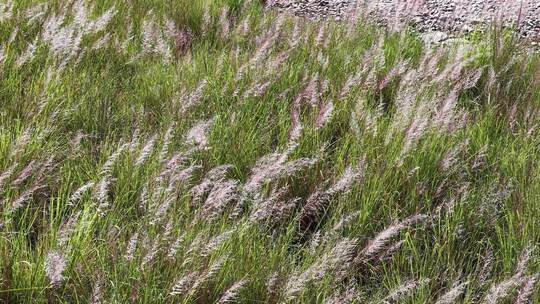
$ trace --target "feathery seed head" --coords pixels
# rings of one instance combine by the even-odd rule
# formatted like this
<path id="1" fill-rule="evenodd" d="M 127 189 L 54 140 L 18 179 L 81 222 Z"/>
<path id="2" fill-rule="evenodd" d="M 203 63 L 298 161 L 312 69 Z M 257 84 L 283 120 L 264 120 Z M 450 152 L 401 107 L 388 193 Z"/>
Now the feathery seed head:
<path id="1" fill-rule="evenodd" d="M 204 149 L 208 148 L 209 143 L 208 134 L 211 128 L 213 127 L 215 119 L 211 119 L 204 121 L 200 121 L 197 123 L 187 132 L 185 140 L 187 144 L 192 145 L 200 149 Z"/>
<path id="2" fill-rule="evenodd" d="M 321 128 L 329 122 L 331 118 L 333 113 L 334 107 L 333 103 L 331 101 L 327 101 L 329 102 L 324 103 L 322 107 L 320 108 L 319 113 L 316 119 L 315 125 L 315 129 L 319 129 Z"/>
<path id="3" fill-rule="evenodd" d="M 153 135 L 146 143 L 135 162 L 135 166 L 142 166 L 153 152 L 155 143 L 156 141 L 157 135 Z"/>
<path id="4" fill-rule="evenodd" d="M 11 184 L 12 187 L 16 187 L 20 185 L 26 181 L 38 167 L 38 163 L 34 160 L 31 160 L 26 166 L 20 173 L 17 177 Z"/>
<path id="5" fill-rule="evenodd" d="M 417 223 L 421 222 L 425 222 L 429 217 L 425 215 L 414 215 L 402 221 L 393 224 L 381 232 L 370 241 L 366 247 L 362 250 L 361 255 L 363 258 L 368 259 L 381 252 L 386 246 L 391 239 L 396 236 L 402 231 Z"/>
<path id="6" fill-rule="evenodd" d="M 134 259 L 134 254 L 136 250 L 139 236 L 139 234 L 140 233 L 136 232 L 130 238 L 127 245 L 126 250 L 125 256 L 126 260 L 130 261 Z"/>
<path id="7" fill-rule="evenodd" d="M 418 280 L 412 280 L 404 282 L 394 289 L 390 291 L 389 295 L 385 297 L 381 302 L 385 304 L 396 303 L 400 303 L 400 300 L 402 300 L 416 290 L 422 287 L 430 282 L 430 279 L 426 278 Z"/>
<path id="8" fill-rule="evenodd" d="M 539 274 L 535 274 L 526 278 L 525 282 L 518 292 L 518 295 L 516 299 L 515 304 L 525 304 L 532 303 L 532 297 L 534 293 L 535 286 L 538 280 L 539 276 Z"/>
<path id="9" fill-rule="evenodd" d="M 237 282 L 230 287 L 221 297 L 218 301 L 217 303 L 221 304 L 230 303 L 237 303 L 238 296 L 242 289 L 244 289 L 248 283 L 248 281 L 244 279 Z"/>
<path id="10" fill-rule="evenodd" d="M 172 288 L 170 295 L 185 295 L 190 288 L 194 283 L 199 275 L 197 272 L 190 272 L 179 279 L 176 283 Z"/>
<path id="11" fill-rule="evenodd" d="M 62 247 L 67 244 L 71 236 L 75 230 L 77 224 L 80 216 L 81 215 L 81 211 L 79 211 L 69 217 L 68 221 L 63 224 L 60 228 L 57 235 L 57 240 L 58 246 Z"/>
<path id="12" fill-rule="evenodd" d="M 57 287 L 64 279 L 63 273 L 66 265 L 66 261 L 60 252 L 56 251 L 50 251 L 47 255 L 45 262 L 45 271 L 48 278 L 52 286 Z"/>
<path id="13" fill-rule="evenodd" d="M 183 234 L 179 236 L 171 246 L 167 254 L 167 258 L 170 260 L 174 260 L 175 257 L 179 249 L 185 238 L 185 234 Z"/>
<path id="14" fill-rule="evenodd" d="M 469 282 L 468 281 L 463 283 L 454 285 L 453 287 L 444 294 L 437 300 L 436 304 L 451 304 L 456 302 L 458 298 L 462 296 L 464 294 L 466 287 L 467 286 Z"/>
<path id="15" fill-rule="evenodd" d="M 207 257 L 220 246 L 230 238 L 235 231 L 235 229 L 231 229 L 226 231 L 215 237 L 211 240 L 209 242 L 205 248 L 201 253 L 202 258 L 203 257 Z"/>
<path id="16" fill-rule="evenodd" d="M 99 277 L 96 281 L 93 287 L 92 293 L 90 301 L 91 304 L 100 304 L 104 303 L 103 298 L 103 291 L 102 289 L 103 285 L 103 281 L 101 277 Z"/>

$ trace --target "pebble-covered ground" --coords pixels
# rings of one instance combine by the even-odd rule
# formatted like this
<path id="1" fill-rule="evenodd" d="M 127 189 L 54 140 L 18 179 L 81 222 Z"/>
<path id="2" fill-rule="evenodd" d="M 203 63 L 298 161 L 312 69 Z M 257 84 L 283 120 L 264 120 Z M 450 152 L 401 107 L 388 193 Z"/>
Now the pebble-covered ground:
<path id="1" fill-rule="evenodd" d="M 518 29 L 521 35 L 535 41 L 540 41 L 540 0 L 406 0 L 288 0 L 267 0 L 267 5 L 301 16 L 312 19 L 322 19 L 331 18 L 339 20 L 346 20 L 354 12 L 376 17 L 376 19 L 392 26 L 408 23 L 413 24 L 420 32 L 468 32 L 478 26 L 485 25 L 493 20 L 499 20 L 509 27 L 518 24 Z"/>

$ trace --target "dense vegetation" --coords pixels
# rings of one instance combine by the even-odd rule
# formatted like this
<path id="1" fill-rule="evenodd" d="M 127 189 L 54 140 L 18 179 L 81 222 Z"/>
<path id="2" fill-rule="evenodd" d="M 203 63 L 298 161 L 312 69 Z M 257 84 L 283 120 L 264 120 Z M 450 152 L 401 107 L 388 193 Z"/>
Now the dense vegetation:
<path id="1" fill-rule="evenodd" d="M 540 55 L 531 53 L 509 32 L 495 28 L 484 35 L 473 33 L 468 44 L 460 41 L 442 46 L 424 46 L 418 36 L 405 27 L 390 31 L 351 15 L 346 22 L 313 22 L 265 11 L 259 2 L 236 0 L 39 1 L 27 0 L 0 3 L 0 303 L 298 303 L 527 303 L 540 298 L 536 283 L 540 269 L 536 245 L 540 242 L 540 129 Z"/>

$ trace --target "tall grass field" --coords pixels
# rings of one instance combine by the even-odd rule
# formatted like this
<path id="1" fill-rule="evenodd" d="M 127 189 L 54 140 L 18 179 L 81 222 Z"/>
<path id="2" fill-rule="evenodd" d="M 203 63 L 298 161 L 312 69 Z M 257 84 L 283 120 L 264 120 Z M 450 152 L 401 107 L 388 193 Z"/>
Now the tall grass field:
<path id="1" fill-rule="evenodd" d="M 0 6 L 0 303 L 412 303 L 540 303 L 540 56 L 510 30 L 496 26 L 436 45 L 423 43 L 420 35 L 405 25 L 389 29 L 372 22 L 357 11 L 341 21 L 311 21 L 265 8 L 260 0 L 99 0 L 2 0 Z"/>

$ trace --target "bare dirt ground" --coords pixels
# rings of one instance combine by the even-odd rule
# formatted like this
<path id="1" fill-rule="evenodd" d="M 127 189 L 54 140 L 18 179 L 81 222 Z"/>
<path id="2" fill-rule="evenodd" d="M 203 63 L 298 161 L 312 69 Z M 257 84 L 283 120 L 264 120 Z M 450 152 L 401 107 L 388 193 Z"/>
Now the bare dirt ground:
<path id="1" fill-rule="evenodd" d="M 378 21 L 391 26 L 400 25 L 406 23 L 411 24 L 420 32 L 458 33 L 466 33 L 478 27 L 486 26 L 493 20 L 501 22 L 507 26 L 516 28 L 521 35 L 534 41 L 540 41 L 540 0 L 406 0 L 266 0 L 268 5 L 299 16 L 317 20 L 330 18 L 345 21 L 355 13 L 360 15 L 373 16 Z"/>

